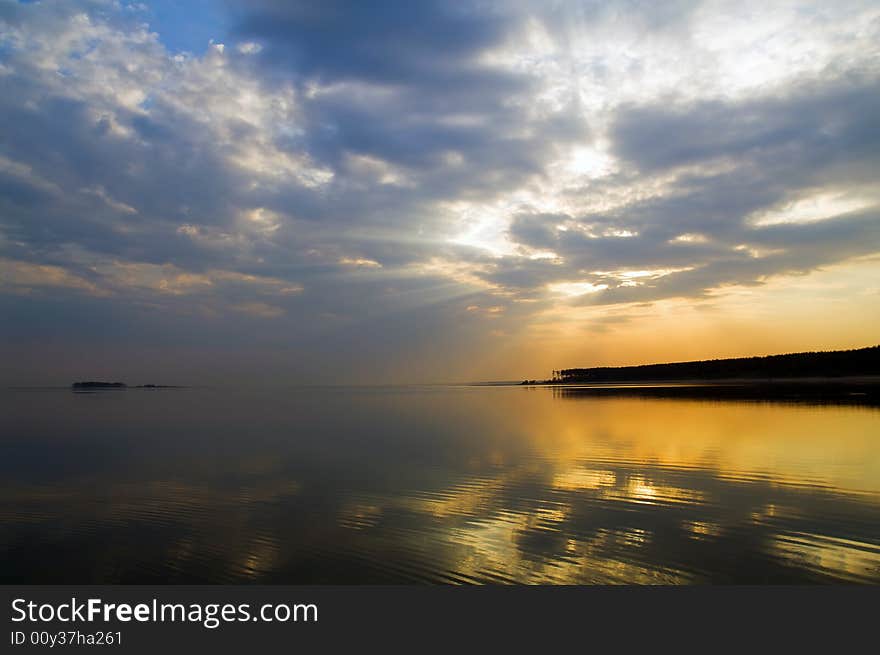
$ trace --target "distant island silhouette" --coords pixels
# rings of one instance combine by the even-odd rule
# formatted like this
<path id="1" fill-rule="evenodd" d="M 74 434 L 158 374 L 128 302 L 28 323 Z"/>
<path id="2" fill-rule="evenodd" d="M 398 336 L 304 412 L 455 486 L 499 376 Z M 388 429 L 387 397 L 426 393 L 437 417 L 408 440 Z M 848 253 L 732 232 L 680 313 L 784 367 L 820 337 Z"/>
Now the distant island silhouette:
<path id="1" fill-rule="evenodd" d="M 119 390 L 131 388 L 142 389 L 160 389 L 183 388 L 175 385 L 159 385 L 153 384 L 135 385 L 131 387 L 125 383 L 121 382 L 91 381 L 78 381 L 71 384 L 71 389 L 75 391 Z"/>
<path id="2" fill-rule="evenodd" d="M 111 389 L 127 389 L 127 384 L 120 382 L 88 381 L 84 381 L 80 382 L 75 382 L 70 386 L 74 390 L 88 390 Z"/>

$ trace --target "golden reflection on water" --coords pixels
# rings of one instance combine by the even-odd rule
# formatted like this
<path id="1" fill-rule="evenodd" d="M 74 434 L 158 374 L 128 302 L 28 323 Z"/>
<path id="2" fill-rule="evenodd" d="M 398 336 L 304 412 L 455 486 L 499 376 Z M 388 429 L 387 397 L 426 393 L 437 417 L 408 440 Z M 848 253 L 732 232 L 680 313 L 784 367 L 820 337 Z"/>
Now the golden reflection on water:
<path id="1" fill-rule="evenodd" d="M 437 538 L 454 545 L 457 559 L 447 563 L 452 579 L 530 583 L 680 583 L 714 579 L 713 571 L 701 570 L 699 553 L 689 560 L 657 560 L 657 551 L 641 556 L 656 538 L 655 528 L 669 533 L 670 525 L 655 526 L 652 508 L 659 514 L 679 504 L 688 513 L 703 505 L 709 518 L 677 520 L 679 529 L 692 541 L 711 544 L 729 533 L 732 547 L 741 540 L 751 549 L 749 530 L 764 525 L 760 556 L 839 581 L 880 581 L 880 546 L 876 529 L 867 541 L 799 532 L 794 525 L 828 522 L 833 530 L 835 516 L 822 516 L 821 509 L 851 511 L 850 502 L 877 518 L 880 501 L 880 415 L 875 408 L 735 402 L 641 399 L 561 399 L 543 391 L 513 393 L 490 414 L 495 430 L 529 443 L 535 458 L 519 465 L 495 450 L 486 459 L 497 464 L 497 475 L 464 480 L 425 499 L 420 493 L 384 501 L 437 519 Z M 573 515 L 603 511 L 616 503 L 632 514 L 631 525 L 592 526 L 579 535 Z M 515 509 L 507 506 L 512 486 L 527 478 L 542 491 Z M 726 493 L 746 493 L 761 501 L 784 487 L 783 501 L 726 507 Z M 530 551 L 526 544 L 532 536 L 539 544 L 554 540 L 555 535 L 565 535 L 564 543 Z M 536 460 L 543 466 L 543 474 L 536 473 Z"/>
<path id="2" fill-rule="evenodd" d="M 741 479 L 745 477 L 765 477 L 777 483 L 814 484 L 853 491 L 880 492 L 880 412 L 874 408 L 843 406 L 808 406 L 776 403 L 720 402 L 620 398 L 616 399 L 557 399 L 553 403 L 535 402 L 534 411 L 518 416 L 536 448 L 564 468 L 567 462 L 586 461 L 622 461 L 650 463 L 655 466 L 686 469 L 712 469 L 719 475 Z"/>
<path id="3" fill-rule="evenodd" d="M 665 399 L 565 397 L 547 389 L 461 388 L 360 393 L 229 400 L 224 396 L 114 396 L 97 414 L 81 403 L 72 406 L 87 419 L 74 439 L 61 423 L 51 425 L 52 444 L 72 460 L 88 452 L 119 453 L 113 468 L 103 468 L 84 455 L 79 469 L 29 473 L 21 464 L 7 477 L 0 502 L 0 555 L 5 558 L 4 580 L 59 581 L 70 571 L 74 582 L 328 582 L 531 583 L 880 582 L 880 410 L 872 407 Z M 4 437 L 11 453 L 43 445 L 25 430 L 12 430 Z M 160 423 L 154 402 L 168 403 L 175 422 Z M 144 445 L 132 424 L 157 440 Z M 66 562 L 51 573 L 46 562 Z"/>

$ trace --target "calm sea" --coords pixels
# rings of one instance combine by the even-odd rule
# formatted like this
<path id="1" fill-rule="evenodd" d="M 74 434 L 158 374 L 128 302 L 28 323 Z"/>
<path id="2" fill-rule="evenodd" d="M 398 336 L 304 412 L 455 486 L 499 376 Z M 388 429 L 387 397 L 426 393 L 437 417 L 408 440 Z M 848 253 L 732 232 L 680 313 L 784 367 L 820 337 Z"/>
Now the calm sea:
<path id="1" fill-rule="evenodd" d="M 773 583 L 880 582 L 880 411 L 875 407 L 568 395 L 554 389 L 509 387 L 400 387 L 396 388 L 304 388 L 270 391 L 215 389 L 139 390 L 78 394 L 65 390 L 0 390 L 0 583 Z"/>

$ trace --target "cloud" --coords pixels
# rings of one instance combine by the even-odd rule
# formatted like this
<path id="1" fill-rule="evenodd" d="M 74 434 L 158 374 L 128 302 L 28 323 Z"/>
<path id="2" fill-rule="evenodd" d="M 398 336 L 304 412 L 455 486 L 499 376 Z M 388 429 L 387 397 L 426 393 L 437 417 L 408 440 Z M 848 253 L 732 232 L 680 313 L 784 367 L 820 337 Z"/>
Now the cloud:
<path id="1" fill-rule="evenodd" d="M 576 304 L 622 304 L 676 297 L 701 299 L 729 285 L 750 285 L 880 251 L 877 183 L 880 103 L 875 37 L 880 36 L 880 15 L 872 3 L 806 4 L 799 10 L 746 3 L 684 2 L 645 7 L 635 3 L 370 3 L 232 2 L 206 16 L 219 33 L 197 54 L 181 52 L 179 24 L 198 20 L 198 7 L 174 19 L 163 6 L 159 15 L 97 0 L 88 2 L 0 3 L 0 118 L 9 128 L 0 147 L 0 291 L 32 321 L 97 307 L 131 328 L 133 345 L 193 328 L 234 346 L 238 326 L 258 320 L 268 341 L 291 344 L 288 358 L 325 355 L 334 363 L 320 370 L 357 369 L 415 361 L 442 339 L 458 346 L 460 363 L 485 345 L 486 327 L 460 317 L 491 318 L 493 330 L 512 336 L 548 311 Z M 363 365 L 340 359 L 346 339 L 372 354 L 344 351 Z M 163 313 L 163 327 L 143 320 L 145 307 Z M 64 337 L 75 343 L 77 320 Z"/>
<path id="2" fill-rule="evenodd" d="M 259 0 L 242 4 L 238 32 L 262 45 L 261 56 L 284 68 L 305 76 L 336 80 L 378 81 L 384 83 L 417 83 L 433 89 L 437 80 L 448 81 L 464 72 L 478 71 L 473 58 L 501 40 L 511 27 L 504 13 L 490 11 L 478 5 L 458 6 L 435 0 L 402 5 L 392 1 L 364 4 L 334 0 L 319 4 L 296 1 Z"/>
<path id="3" fill-rule="evenodd" d="M 880 250 L 880 196 L 876 191 L 876 173 L 879 169 L 880 100 L 875 77 L 856 76 L 795 86 L 787 94 L 738 100 L 619 107 L 609 133 L 615 152 L 630 172 L 624 179 L 608 179 L 607 186 L 633 187 L 661 180 L 662 191 L 646 199 L 636 194 L 607 211 L 566 214 L 521 213 L 511 221 L 510 238 L 526 248 L 551 250 L 556 256 L 555 266 L 520 261 L 500 262 L 490 273 L 492 281 L 516 288 L 581 284 L 593 291 L 586 300 L 596 303 L 654 300 L 671 296 L 698 296 L 726 284 L 755 284 L 773 275 L 805 271 Z M 675 270 L 661 279 L 643 278 L 618 279 L 596 272 L 610 268 Z"/>
<path id="4" fill-rule="evenodd" d="M 621 108 L 617 113 L 611 132 L 617 156 L 645 171 L 674 168 L 723 158 L 734 159 L 748 158 L 760 163 L 781 164 L 804 156 L 807 160 L 800 162 L 806 174 L 845 156 L 849 164 L 863 164 L 876 160 L 880 98 L 876 91 L 876 77 L 866 72 L 845 78 L 815 81 L 793 85 L 786 93 L 734 101 L 713 100 L 670 107 L 669 103 Z"/>

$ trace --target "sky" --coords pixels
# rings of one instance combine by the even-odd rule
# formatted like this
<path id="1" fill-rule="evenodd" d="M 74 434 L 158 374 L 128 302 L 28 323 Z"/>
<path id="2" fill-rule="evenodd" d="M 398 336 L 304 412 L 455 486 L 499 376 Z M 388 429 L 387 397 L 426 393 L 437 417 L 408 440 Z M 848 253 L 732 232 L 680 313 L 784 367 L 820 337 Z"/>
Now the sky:
<path id="1" fill-rule="evenodd" d="M 76 379 L 117 379 L 135 383 L 392 383 L 545 378 L 553 369 L 859 347 L 879 343 L 880 305 L 880 5 L 873 1 L 806 2 L 487 0 L 400 2 L 191 1 L 130 2 L 101 0 L 23 2 L 0 0 L 0 357 L 0 383 L 65 385 Z"/>

